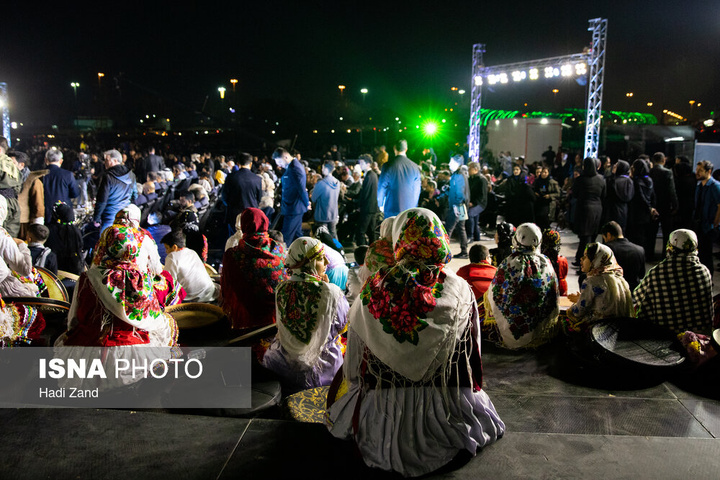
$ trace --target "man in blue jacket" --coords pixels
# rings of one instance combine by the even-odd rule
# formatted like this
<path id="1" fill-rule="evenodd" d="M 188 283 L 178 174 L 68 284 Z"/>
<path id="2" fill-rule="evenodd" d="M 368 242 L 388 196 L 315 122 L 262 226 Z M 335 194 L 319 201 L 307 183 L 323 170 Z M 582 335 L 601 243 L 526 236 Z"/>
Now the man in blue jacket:
<path id="1" fill-rule="evenodd" d="M 311 208 L 306 187 L 306 174 L 304 166 L 295 158 L 293 158 L 284 148 L 279 148 L 274 151 L 272 156 L 279 168 L 285 170 L 281 180 L 282 197 L 281 202 L 281 213 L 283 217 L 282 231 L 285 243 L 289 246 L 294 240 L 302 235 L 302 219 L 305 212 Z"/>
<path id="2" fill-rule="evenodd" d="M 48 173 L 43 177 L 45 213 L 45 223 L 49 225 L 52 214 L 53 208 L 56 202 L 60 201 L 72 206 L 71 198 L 79 197 L 80 192 L 74 174 L 68 170 L 61 168 L 63 161 L 63 153 L 58 149 L 53 147 L 46 152 L 45 161 L 48 168 Z"/>
<path id="3" fill-rule="evenodd" d="M 469 199 L 469 185 L 468 180 L 461 171 L 462 156 L 458 156 L 452 157 L 449 163 L 449 167 L 452 174 L 449 184 L 449 189 L 438 197 L 447 196 L 449 207 L 445 222 L 446 230 L 450 239 L 457 225 L 460 237 L 461 249 L 461 253 L 453 257 L 459 259 L 468 257 L 467 248 L 468 244 L 467 235 L 465 228 L 465 220 L 467 220 L 467 203 Z"/>
<path id="4" fill-rule="evenodd" d="M 394 147 L 395 157 L 384 165 L 378 181 L 378 190 L 377 195 L 379 208 L 384 212 L 385 219 L 397 215 L 401 212 L 411 208 L 417 207 L 421 188 L 421 175 L 420 168 L 406 156 L 408 146 L 406 140 L 400 139 Z"/>
<path id="5" fill-rule="evenodd" d="M 129 205 L 132 200 L 137 196 L 136 181 L 135 175 L 127 166 L 122 163 L 122 155 L 115 149 L 104 152 L 104 160 L 105 172 L 98 186 L 95 208 L 93 219 L 96 227 L 100 227 L 100 233 L 113 224 L 117 212 Z"/>
<path id="6" fill-rule="evenodd" d="M 322 225 L 326 225 L 330 233 L 334 239 L 338 240 L 336 227 L 339 219 L 338 208 L 338 202 L 340 191 L 340 182 L 332 174 L 335 167 L 333 161 L 327 161 L 322 168 L 323 179 L 316 183 L 311 195 L 313 205 L 315 224 L 316 229 Z"/>

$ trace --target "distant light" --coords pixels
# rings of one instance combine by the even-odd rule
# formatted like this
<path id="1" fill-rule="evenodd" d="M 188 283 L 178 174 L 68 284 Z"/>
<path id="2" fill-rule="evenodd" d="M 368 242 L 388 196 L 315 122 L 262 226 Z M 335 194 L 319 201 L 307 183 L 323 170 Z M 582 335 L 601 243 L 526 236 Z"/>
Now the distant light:
<path id="1" fill-rule="evenodd" d="M 466 91 L 462 89 L 461 88 L 458 92 L 458 94 L 463 95 L 467 92 Z"/>
<path id="2" fill-rule="evenodd" d="M 627 92 L 626 95 L 626 97 L 633 97 L 634 95 L 634 93 L 632 92 Z"/>
<path id="3" fill-rule="evenodd" d="M 477 86 L 481 86 L 483 83 L 482 76 L 478 75 L 474 77 L 475 85 Z"/>
<path id="4" fill-rule="evenodd" d="M 506 73 L 501 73 L 499 76 L 500 83 L 504 83 L 502 84 L 508 83 L 508 77 Z"/>
<path id="5" fill-rule="evenodd" d="M 554 89 L 553 88 L 552 93 L 556 94 L 560 92 L 559 91 L 558 89 Z"/>
<path id="6" fill-rule="evenodd" d="M 17 122 L 11 122 L 11 128 L 13 129 L 17 129 L 18 127 L 18 126 Z"/>
<path id="7" fill-rule="evenodd" d="M 575 71 L 576 75 L 585 75 L 587 72 L 587 67 L 585 63 L 577 63 L 579 64 L 575 64 Z"/>
<path id="8" fill-rule="evenodd" d="M 684 141 L 684 137 L 671 137 L 669 138 L 665 138 L 664 141 L 667 142 L 673 142 Z"/>
<path id="9" fill-rule="evenodd" d="M 553 76 L 553 68 L 551 67 L 545 67 L 544 72 L 545 79 L 546 78 L 552 78 Z"/>
<path id="10" fill-rule="evenodd" d="M 527 75 L 525 71 L 513 71 L 511 75 L 513 79 L 513 81 L 517 82 L 521 81 L 525 79 Z"/>
<path id="11" fill-rule="evenodd" d="M 517 119 L 513 119 L 513 125 L 517 125 L 518 124 L 518 120 Z"/>
<path id="12" fill-rule="evenodd" d="M 442 123 L 446 123 L 446 119 L 442 119 Z"/>
<path id="13" fill-rule="evenodd" d="M 221 99 L 224 99 L 225 97 L 226 88 L 224 87 L 220 87 L 219 86 L 218 91 L 220 94 Z"/>
<path id="14" fill-rule="evenodd" d="M 495 124 L 498 125 L 500 124 L 500 121 L 499 120 L 495 120 Z"/>
<path id="15" fill-rule="evenodd" d="M 140 119 L 140 123 L 144 123 L 143 119 Z"/>
<path id="16" fill-rule="evenodd" d="M 146 115 L 145 118 L 148 119 L 149 119 L 149 115 Z"/>
<path id="17" fill-rule="evenodd" d="M 696 102 L 695 100 L 690 100 L 689 103 L 692 107 Z"/>
<path id="18" fill-rule="evenodd" d="M 706 127 L 710 127 L 714 125 L 714 119 L 707 119 L 709 120 L 705 120 L 703 123 Z"/>
<path id="19" fill-rule="evenodd" d="M 395 117 L 395 121 L 399 121 L 399 117 Z"/>
<path id="20" fill-rule="evenodd" d="M 339 117 L 339 120 L 342 121 L 343 119 L 343 117 Z"/>
<path id="21" fill-rule="evenodd" d="M 425 136 L 431 137 L 437 134 L 439 129 L 437 123 L 436 123 L 432 121 L 428 121 L 423 124 L 423 132 Z"/>
<path id="22" fill-rule="evenodd" d="M 542 118 L 540 122 L 542 124 L 548 124 L 549 122 L 547 118 Z"/>
<path id="23" fill-rule="evenodd" d="M 75 88 L 80 87 L 80 84 L 76 82 L 73 82 L 70 84 L 72 88 Z"/>
<path id="24" fill-rule="evenodd" d="M 648 107 L 652 107 L 653 106 L 653 102 L 648 102 L 647 105 Z"/>
<path id="25" fill-rule="evenodd" d="M 572 75 L 572 65 L 568 64 L 562 65 L 561 72 L 562 76 L 567 77 Z"/>
<path id="26" fill-rule="evenodd" d="M 234 108 L 230 107 L 229 110 L 231 113 L 236 113 L 236 112 Z"/>
<path id="27" fill-rule="evenodd" d="M 489 84 L 492 85 L 496 84 L 499 80 L 498 76 L 493 74 L 489 75 L 488 74 L 487 79 Z"/>
<path id="28" fill-rule="evenodd" d="M 238 82 L 238 80 L 233 78 L 234 79 L 230 79 L 231 85 L 232 83 L 234 87 Z"/>
<path id="29" fill-rule="evenodd" d="M 277 131 L 273 130 L 270 132 L 274 135 L 276 132 Z"/>
<path id="30" fill-rule="evenodd" d="M 105 75 L 104 73 L 100 72 L 98 72 L 97 76 L 100 78 L 104 77 Z"/>
<path id="31" fill-rule="evenodd" d="M 178 136 L 182 136 L 182 132 L 178 132 Z"/>
<path id="32" fill-rule="evenodd" d="M 168 118 L 166 118 L 166 122 L 168 122 L 169 124 L 170 120 L 169 118 Z"/>
<path id="33" fill-rule="evenodd" d="M 204 134 L 208 134 L 209 133 L 206 129 L 204 132 Z"/>
<path id="34" fill-rule="evenodd" d="M 458 91 L 458 87 L 451 87 L 451 91 Z"/>
<path id="35" fill-rule="evenodd" d="M 338 88 L 342 94 L 345 88 L 346 90 L 346 86 L 344 85 L 338 85 Z"/>
<path id="36" fill-rule="evenodd" d="M 318 130 L 313 130 L 313 133 L 316 134 L 318 133 Z"/>
<path id="37" fill-rule="evenodd" d="M 351 133 L 351 129 L 347 129 L 347 133 Z"/>
<path id="38" fill-rule="evenodd" d="M 537 68 L 530 68 L 528 74 L 529 72 L 529 76 L 530 80 L 537 80 L 539 77 L 539 72 Z"/>
<path id="39" fill-rule="evenodd" d="M 368 89 L 367 88 L 363 88 L 359 91 L 363 94 L 367 94 L 368 93 Z"/>
<path id="40" fill-rule="evenodd" d="M 334 128 L 333 130 L 332 128 L 331 133 L 333 133 L 334 135 L 335 131 Z"/>

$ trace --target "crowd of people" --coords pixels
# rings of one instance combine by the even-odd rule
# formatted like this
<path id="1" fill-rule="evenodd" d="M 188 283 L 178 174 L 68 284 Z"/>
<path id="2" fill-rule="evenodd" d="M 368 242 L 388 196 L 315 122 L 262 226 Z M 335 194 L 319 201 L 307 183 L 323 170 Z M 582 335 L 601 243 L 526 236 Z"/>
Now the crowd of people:
<path id="1" fill-rule="evenodd" d="M 513 162 L 505 152 L 489 163 L 469 162 L 461 151 L 442 164 L 430 148 L 418 164 L 409 158 L 407 141 L 397 141 L 390 156 L 384 146 L 352 162 L 341 159 L 336 148 L 314 168 L 298 154 L 279 147 L 265 158 L 242 153 L 232 157 L 157 155 L 154 149 L 71 154 L 78 160 L 65 163 L 66 153 L 55 147 L 30 153 L 44 157 L 45 168 L 30 171 L 28 154 L 10 151 L 0 138 L 0 255 L 0 294 L 19 298 L 42 295 L 35 267 L 77 274 L 66 330 L 56 342 L 66 356 L 88 355 L 82 347 L 128 346 L 107 360 L 148 356 L 147 346 L 164 359 L 177 355 L 178 325 L 164 308 L 183 302 L 219 303 L 235 330 L 246 330 L 277 323 L 277 335 L 260 353 L 260 364 L 278 376 L 286 394 L 323 386 L 327 399 L 327 427 L 335 437 L 354 439 L 366 464 L 410 476 L 423 475 L 501 438 L 506 428 L 482 385 L 481 338 L 507 349 L 537 348 L 564 334 L 572 341 L 587 335 L 591 327 L 604 319 L 637 317 L 708 345 L 714 318 L 712 290 L 712 244 L 720 219 L 720 184 L 712 178 L 712 163 L 699 162 L 693 181 L 691 165 L 681 157 L 667 170 L 662 153 L 632 161 L 587 158 L 570 161 L 566 152 L 545 151 L 542 161 L 527 167 L 522 157 Z M 31 343 L 43 328 L 43 318 L 30 307 L 0 308 L 3 343 Z M 572 227 L 580 240 L 574 263 L 582 272 L 579 292 L 571 292 L 566 280 L 570 262 L 560 254 L 561 227 Z M 207 267 L 209 239 L 224 247 L 221 272 L 215 277 Z M 645 262 L 654 258 L 658 222 L 666 238 L 663 260 L 645 274 Z M 488 227 L 495 231 L 496 248 L 490 249 L 477 242 Z M 205 228 L 212 212 L 221 212 L 217 232 Z M 452 258 L 470 258 L 456 273 L 447 267 Z M 345 248 L 353 246 L 356 265 L 346 262 Z M 450 251 L 453 232 L 459 236 L 460 252 Z M 560 297 L 567 296 L 572 306 L 561 312 Z M 74 213 L 87 215 L 82 232 Z M 130 384 L 134 380 L 121 377 L 113 387 Z M 88 248 L 86 240 L 95 233 L 99 239 Z"/>

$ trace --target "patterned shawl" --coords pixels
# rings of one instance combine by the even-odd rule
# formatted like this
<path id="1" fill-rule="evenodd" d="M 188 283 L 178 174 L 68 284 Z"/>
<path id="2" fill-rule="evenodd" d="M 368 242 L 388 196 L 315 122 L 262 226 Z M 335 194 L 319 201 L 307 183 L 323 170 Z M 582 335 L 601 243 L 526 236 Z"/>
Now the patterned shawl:
<path id="1" fill-rule="evenodd" d="M 268 236 L 268 219 L 262 211 L 256 208 L 247 208 L 241 214 L 241 230 L 243 234 L 237 245 L 226 251 L 223 257 L 223 268 L 221 280 L 221 290 L 223 294 L 223 308 L 233 322 L 234 328 L 245 328 L 270 324 L 274 320 L 275 306 L 275 292 L 279 284 L 289 278 L 285 268 L 283 247 Z"/>
<path id="2" fill-rule="evenodd" d="M 443 270 L 451 258 L 449 239 L 441 221 L 432 211 L 422 208 L 414 208 L 402 212 L 395 220 L 393 230 L 395 265 L 383 267 L 366 281 L 360 296 L 361 301 L 354 304 L 351 311 L 350 325 L 376 357 L 392 369 L 412 381 L 420 381 L 435 373 L 439 365 L 445 365 L 450 359 L 459 329 L 463 329 L 476 302 L 468 284 L 452 272 Z"/>
<path id="3" fill-rule="evenodd" d="M 92 265 L 88 272 L 88 278 L 97 296 L 102 302 L 106 309 L 121 320 L 134 327 L 149 331 L 164 327 L 167 322 L 155 291 L 153 278 L 146 269 L 139 268 L 137 262 L 145 236 L 143 232 L 131 226 L 113 225 L 104 230 L 96 247 Z"/>
<path id="4" fill-rule="evenodd" d="M 287 268 L 292 271 L 292 276 L 277 288 L 276 297 L 276 317 L 278 325 L 278 336 L 280 343 L 290 356 L 303 365 L 312 367 L 320 357 L 330 332 L 331 327 L 337 316 L 338 303 L 343 296 L 342 292 L 337 286 L 323 281 L 315 265 L 317 258 L 324 258 L 324 244 L 318 240 L 308 237 L 299 237 L 290 246 L 287 257 Z"/>
<path id="5" fill-rule="evenodd" d="M 495 319 L 504 345 L 509 348 L 517 348 L 529 346 L 536 346 L 548 340 L 553 334 L 559 311 L 558 302 L 558 280 L 550 260 L 538 252 L 542 236 L 538 227 L 530 222 L 519 226 L 513 238 L 513 253 L 501 263 L 486 295 L 492 315 Z"/>

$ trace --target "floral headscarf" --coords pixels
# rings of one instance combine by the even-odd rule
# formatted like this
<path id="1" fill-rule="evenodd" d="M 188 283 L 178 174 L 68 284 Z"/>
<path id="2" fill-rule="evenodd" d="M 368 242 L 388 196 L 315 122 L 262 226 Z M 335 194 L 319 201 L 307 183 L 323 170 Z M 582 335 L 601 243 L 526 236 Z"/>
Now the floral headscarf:
<path id="1" fill-rule="evenodd" d="M 139 268 L 137 263 L 143 241 L 145 237 L 144 233 L 134 227 L 122 225 L 112 225 L 104 230 L 96 247 L 96 251 L 88 277 L 98 297 L 109 311 L 122 320 L 131 325 L 146 330 L 152 330 L 162 322 L 163 312 L 154 289 L 152 277 L 147 270 Z"/>
<path id="2" fill-rule="evenodd" d="M 542 234 L 541 247 L 541 253 L 549 257 L 552 255 L 556 257 L 559 255 L 561 246 L 561 237 L 559 232 L 555 230 L 549 229 L 545 229 Z"/>
<path id="3" fill-rule="evenodd" d="M 140 223 L 141 217 L 141 213 L 140 209 L 135 205 L 131 204 L 126 207 L 120 210 L 116 215 L 114 222 L 114 224 L 119 224 L 133 227 L 138 228 Z"/>
<path id="4" fill-rule="evenodd" d="M 293 275 L 307 275 L 312 276 L 319 280 L 319 273 L 316 269 L 315 264 L 315 260 L 320 257 L 324 256 L 324 244 L 319 240 L 309 237 L 300 237 L 294 241 L 289 248 L 286 263 L 288 269 L 292 271 Z"/>
<path id="5" fill-rule="evenodd" d="M 395 263 L 394 250 L 394 246 L 392 242 L 392 234 L 393 224 L 396 217 L 387 217 L 381 224 L 380 229 L 380 238 L 370 245 L 366 254 L 365 266 L 370 274 L 374 274 L 384 266 L 391 266 Z"/>
<path id="6" fill-rule="evenodd" d="M 591 243 L 586 246 L 585 254 L 591 262 L 592 265 L 590 271 L 588 272 L 588 276 L 593 276 L 605 274 L 612 274 L 623 278 L 623 270 L 617 262 L 615 257 L 611 249 L 605 245 L 597 243 Z"/>
<path id="7" fill-rule="evenodd" d="M 674 230 L 670 235 L 666 250 L 666 255 L 669 257 L 675 255 L 690 255 L 697 254 L 698 244 L 697 235 L 693 231 L 685 229 Z"/>
<path id="8" fill-rule="evenodd" d="M 432 211 L 422 208 L 414 208 L 402 212 L 395 220 L 393 228 L 393 239 L 396 265 L 384 267 L 367 280 L 360 295 L 361 307 L 354 329 L 366 344 L 379 359 L 401 374 L 414 381 L 421 380 L 431 369 L 429 365 L 439 357 L 445 361 L 451 344 L 452 330 L 460 319 L 466 320 L 474 303 L 472 293 L 466 282 L 455 275 L 444 272 L 444 267 L 451 259 L 449 238 L 441 221 Z M 466 302 L 457 300 L 469 292 Z"/>
<path id="9" fill-rule="evenodd" d="M 261 210 L 254 208 L 247 208 L 241 214 L 238 222 L 241 226 L 242 237 L 236 246 L 226 250 L 223 259 L 223 271 L 221 279 L 221 288 L 223 292 L 223 308 L 233 322 L 234 328 L 245 328 L 272 323 L 275 311 L 275 292 L 279 284 L 289 278 L 285 266 L 283 247 L 268 236 L 267 230 L 269 222 L 266 216 Z"/>
<path id="10" fill-rule="evenodd" d="M 542 235 L 539 228 L 530 222 L 519 226 L 513 239 L 513 253 L 501 263 L 486 295 L 486 308 L 495 320 L 504 345 L 509 348 L 517 348 L 538 345 L 548 340 L 553 333 L 559 311 L 558 302 L 558 280 L 551 261 L 545 256 L 538 253 Z"/>
<path id="11" fill-rule="evenodd" d="M 276 299 L 276 315 L 278 326 L 278 337 L 283 348 L 292 356 L 302 363 L 309 366 L 314 365 L 321 354 L 333 323 L 338 314 L 338 305 L 344 293 L 335 285 L 322 281 L 314 263 L 319 258 L 324 258 L 324 244 L 318 240 L 310 237 L 299 237 L 290 246 L 286 260 L 287 268 L 292 271 L 292 276 L 277 288 Z"/>

